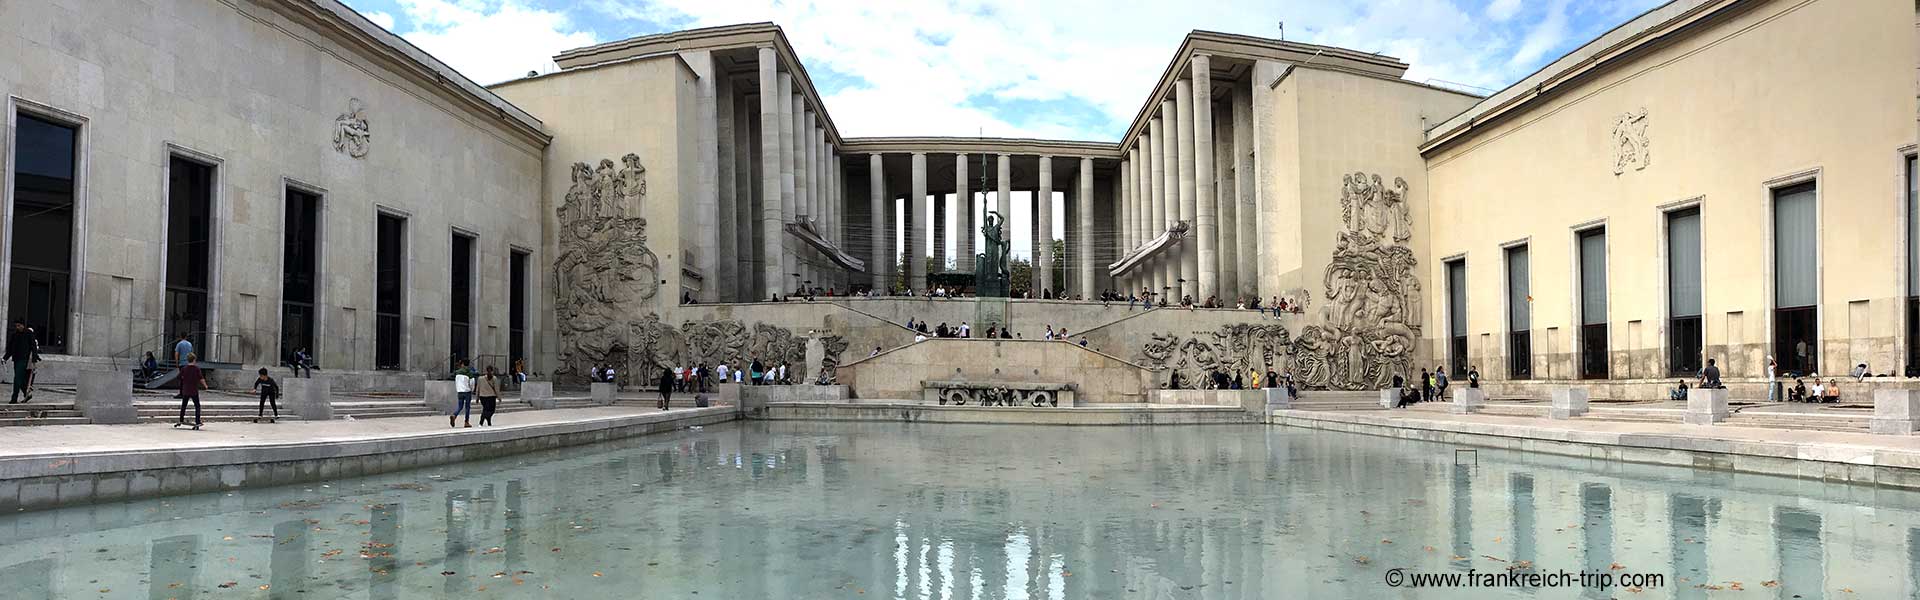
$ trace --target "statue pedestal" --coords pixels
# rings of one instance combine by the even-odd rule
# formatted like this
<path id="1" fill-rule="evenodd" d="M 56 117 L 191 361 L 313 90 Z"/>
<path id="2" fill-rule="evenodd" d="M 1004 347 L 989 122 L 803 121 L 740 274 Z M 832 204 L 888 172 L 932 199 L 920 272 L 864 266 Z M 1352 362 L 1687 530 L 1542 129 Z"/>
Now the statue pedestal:
<path id="1" fill-rule="evenodd" d="M 1008 299 L 1003 297 L 982 297 L 976 299 L 976 314 L 975 319 L 971 324 L 971 328 L 976 336 L 983 336 L 988 327 L 995 326 L 1003 329 L 1011 325 L 1009 321 Z"/>

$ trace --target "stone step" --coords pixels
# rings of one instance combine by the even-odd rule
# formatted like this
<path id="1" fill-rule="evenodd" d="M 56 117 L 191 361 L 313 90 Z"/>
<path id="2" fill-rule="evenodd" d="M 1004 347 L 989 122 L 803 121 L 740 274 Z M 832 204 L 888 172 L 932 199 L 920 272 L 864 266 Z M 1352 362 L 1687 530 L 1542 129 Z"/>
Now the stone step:
<path id="1" fill-rule="evenodd" d="M 30 426 L 91 424 L 90 419 L 80 416 L 55 416 L 42 418 L 22 417 L 0 417 L 0 426 Z"/>

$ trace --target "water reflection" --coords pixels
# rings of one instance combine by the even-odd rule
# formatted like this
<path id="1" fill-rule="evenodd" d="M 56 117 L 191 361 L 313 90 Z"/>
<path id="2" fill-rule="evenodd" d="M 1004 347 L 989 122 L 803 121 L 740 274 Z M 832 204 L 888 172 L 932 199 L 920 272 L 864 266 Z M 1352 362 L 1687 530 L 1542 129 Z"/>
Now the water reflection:
<path id="1" fill-rule="evenodd" d="M 115 520 L 89 529 L 90 508 L 0 517 L 0 528 L 18 534 L 0 549 L 5 598 L 117 597 L 144 588 L 150 597 L 507 598 L 694 598 L 845 597 L 953 599 L 1378 597 L 1541 598 L 1608 597 L 1703 598 L 1732 582 L 1783 597 L 1908 597 L 1920 582 L 1920 496 L 1754 476 L 1699 477 L 1694 472 L 1482 450 L 1478 466 L 1453 464 L 1449 448 L 1419 442 L 1252 427 L 1101 429 L 776 423 L 739 425 L 316 486 L 242 492 L 245 502 L 218 502 L 222 495 L 110 506 Z M 1380 576 L 1393 567 L 1432 573 L 1502 572 L 1529 566 L 1535 570 L 1665 574 L 1671 580 L 1642 596 L 1616 589 L 1392 590 Z M 1854 549 L 1847 561 L 1825 560 L 1827 546 Z"/>

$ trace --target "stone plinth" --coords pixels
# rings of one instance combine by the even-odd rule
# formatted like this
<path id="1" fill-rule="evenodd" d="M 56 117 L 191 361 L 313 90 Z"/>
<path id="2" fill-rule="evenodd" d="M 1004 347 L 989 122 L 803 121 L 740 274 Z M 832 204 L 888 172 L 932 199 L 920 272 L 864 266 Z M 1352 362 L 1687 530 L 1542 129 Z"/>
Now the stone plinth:
<path id="1" fill-rule="evenodd" d="M 1908 389 L 1878 389 L 1874 395 L 1874 416 L 1870 422 L 1870 431 L 1875 434 L 1908 435 L 1920 430 L 1920 390 Z"/>
<path id="2" fill-rule="evenodd" d="M 310 378 L 289 378 L 281 381 L 282 396 L 280 403 L 285 410 L 304 420 L 319 421 L 331 420 L 333 416 L 333 408 L 331 404 L 331 376 L 316 375 Z"/>
<path id="3" fill-rule="evenodd" d="M 1273 387 L 1262 389 L 1266 404 L 1265 409 L 1269 411 L 1291 409 L 1293 404 L 1294 398 L 1285 387 Z"/>
<path id="4" fill-rule="evenodd" d="M 1687 409 L 1684 415 L 1684 422 L 1693 425 L 1711 425 L 1725 420 L 1730 413 L 1728 401 L 1728 391 L 1722 387 L 1718 389 L 1693 389 L 1688 392 Z"/>
<path id="5" fill-rule="evenodd" d="M 591 398 L 595 404 L 604 406 L 614 404 L 617 396 L 617 385 L 614 383 L 602 382 L 595 382 L 590 384 L 590 394 Z"/>
<path id="6" fill-rule="evenodd" d="M 534 409 L 549 409 L 555 406 L 553 395 L 553 382 L 541 381 L 526 381 L 521 386 L 521 399 L 529 404 Z"/>
<path id="7" fill-rule="evenodd" d="M 1453 390 L 1450 412 L 1457 414 L 1468 414 L 1476 412 L 1483 408 L 1487 398 L 1484 390 L 1479 388 L 1461 387 Z"/>
<path id="8" fill-rule="evenodd" d="M 457 396 L 454 382 L 449 380 L 429 380 L 424 382 L 424 404 L 441 414 L 451 414 L 457 405 Z"/>
<path id="9" fill-rule="evenodd" d="M 1572 386 L 1556 387 L 1551 390 L 1551 406 L 1549 415 L 1551 419 L 1568 419 L 1582 415 L 1588 411 L 1589 397 L 1589 391 L 1586 387 Z"/>
<path id="10" fill-rule="evenodd" d="M 1391 409 L 1395 408 L 1399 405 L 1401 392 L 1400 388 L 1384 388 L 1379 390 L 1379 401 L 1382 408 L 1387 409 Z"/>
<path id="11" fill-rule="evenodd" d="M 77 373 L 77 389 L 76 408 L 94 424 L 126 424 L 136 422 L 138 414 L 132 403 L 132 372 L 121 370 L 85 369 Z"/>

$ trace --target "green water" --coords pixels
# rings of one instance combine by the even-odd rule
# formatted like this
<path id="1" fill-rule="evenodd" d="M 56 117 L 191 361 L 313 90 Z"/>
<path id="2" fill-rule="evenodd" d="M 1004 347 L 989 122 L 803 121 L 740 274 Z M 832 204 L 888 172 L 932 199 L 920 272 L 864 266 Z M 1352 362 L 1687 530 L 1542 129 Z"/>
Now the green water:
<path id="1" fill-rule="evenodd" d="M 1911 493 L 1725 472 L 1629 465 L 1486 450 L 1456 457 L 1452 446 L 1262 426 L 1125 428 L 758 422 L 734 424 L 525 456 L 316 484 L 25 513 L 0 518 L 0 597 L 13 598 L 959 598 L 1906 598 L 1920 588 L 1920 496 Z M 1588 586 L 1408 589 L 1414 575 L 1511 573 L 1660 578 L 1637 589 Z"/>

